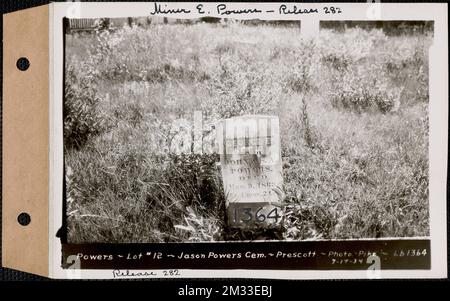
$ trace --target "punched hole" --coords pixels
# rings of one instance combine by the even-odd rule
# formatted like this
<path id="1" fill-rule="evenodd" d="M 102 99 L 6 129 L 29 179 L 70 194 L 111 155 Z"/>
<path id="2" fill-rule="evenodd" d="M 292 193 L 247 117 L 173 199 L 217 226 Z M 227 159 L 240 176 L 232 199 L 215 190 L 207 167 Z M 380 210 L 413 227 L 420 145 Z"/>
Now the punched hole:
<path id="1" fill-rule="evenodd" d="M 23 57 L 22 57 L 17 60 L 16 65 L 17 68 L 22 71 L 26 71 L 29 68 L 30 64 L 29 60 L 27 58 Z"/>
<path id="2" fill-rule="evenodd" d="M 19 224 L 23 226 L 27 226 L 31 222 L 31 218 L 29 214 L 24 212 L 20 214 L 19 214 L 17 219 Z"/>

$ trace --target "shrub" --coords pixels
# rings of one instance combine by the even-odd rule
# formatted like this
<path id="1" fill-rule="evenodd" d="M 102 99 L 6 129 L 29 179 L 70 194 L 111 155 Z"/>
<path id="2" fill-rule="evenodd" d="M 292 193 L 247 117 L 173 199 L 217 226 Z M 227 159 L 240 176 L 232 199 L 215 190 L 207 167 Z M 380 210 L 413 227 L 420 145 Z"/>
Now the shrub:
<path id="1" fill-rule="evenodd" d="M 429 94 L 428 89 L 429 85 L 428 66 L 428 49 L 431 39 L 427 38 L 420 39 L 417 39 L 413 45 L 408 48 L 397 46 L 398 48 L 383 57 L 381 64 L 384 64 L 387 74 L 392 80 L 395 85 L 403 85 L 405 88 L 404 94 L 402 99 L 405 104 L 412 105 L 418 103 L 427 103 L 429 99 Z"/>
<path id="2" fill-rule="evenodd" d="M 120 104 L 113 107 L 113 115 L 116 121 L 125 121 L 129 124 L 134 127 L 139 125 L 142 121 L 144 117 L 144 108 L 142 104 L 136 101 L 131 101 L 124 104 Z"/>
<path id="3" fill-rule="evenodd" d="M 314 80 L 315 72 L 319 63 L 318 59 L 317 48 L 315 44 L 311 41 L 307 41 L 309 42 L 304 42 L 301 46 L 292 51 L 291 58 L 292 62 L 289 66 L 287 70 L 288 74 L 286 78 L 286 84 L 288 88 L 295 92 L 300 93 L 306 93 L 310 92 L 316 88 L 316 85 Z"/>
<path id="4" fill-rule="evenodd" d="M 86 148 L 81 152 L 76 153 L 67 163 L 73 170 L 67 177 L 71 186 L 66 197 L 70 200 L 68 212 L 72 212 L 68 221 L 70 242 L 167 242 L 219 240 L 219 230 L 223 228 L 225 202 L 221 181 L 216 164 L 218 155 L 200 155 L 162 156 L 148 155 L 145 151 L 145 145 L 135 142 L 134 147 L 125 147 L 118 145 L 108 151 L 104 147 L 102 153 L 92 148 Z M 95 144 L 102 143 L 100 139 L 96 139 Z"/>
<path id="5" fill-rule="evenodd" d="M 64 119 L 64 146 L 68 148 L 74 148 L 78 149 L 84 146 L 90 137 L 94 136 L 102 132 L 105 127 L 105 120 L 99 109 L 99 105 L 100 99 L 97 94 L 96 86 L 89 74 L 83 73 L 84 69 L 80 71 L 72 66 L 66 67 L 66 79 L 64 91 L 63 117 Z"/>
<path id="6" fill-rule="evenodd" d="M 127 26 L 113 30 L 98 28 L 93 34 L 93 38 L 89 52 L 90 62 L 98 71 L 97 76 L 102 79 L 106 79 L 111 82 L 137 81 L 162 82 L 173 80 L 187 80 L 191 81 L 202 80 L 208 76 L 199 68 L 201 55 L 184 37 L 185 32 L 191 28 L 180 25 L 175 29 L 158 25 L 150 25 L 151 30 L 135 26 Z M 174 36 L 169 40 L 164 36 Z"/>
<path id="7" fill-rule="evenodd" d="M 227 118 L 247 114 L 273 114 L 277 111 L 281 89 L 281 85 L 263 63 L 255 58 L 236 51 L 223 52 L 227 47 L 223 45 L 218 48 L 219 55 L 218 60 L 218 65 L 212 74 L 208 85 L 210 97 L 204 100 L 202 106 L 204 111 L 209 115 L 219 118 Z"/>
<path id="8" fill-rule="evenodd" d="M 388 79 L 386 74 L 374 65 L 368 66 L 363 66 L 352 67 L 349 71 L 344 72 L 343 76 L 335 81 L 330 92 L 331 103 L 336 107 L 340 107 L 361 113 L 370 110 L 376 110 L 383 113 L 388 112 L 395 108 L 399 101 L 401 89 L 397 88 L 389 87 Z"/>

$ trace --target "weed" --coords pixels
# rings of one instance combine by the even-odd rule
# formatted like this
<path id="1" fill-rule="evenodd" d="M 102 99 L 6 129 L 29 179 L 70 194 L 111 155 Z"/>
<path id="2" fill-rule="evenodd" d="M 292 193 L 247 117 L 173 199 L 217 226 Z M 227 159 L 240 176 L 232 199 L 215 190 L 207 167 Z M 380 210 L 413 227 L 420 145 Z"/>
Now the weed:
<path id="1" fill-rule="evenodd" d="M 167 25 L 150 24 L 148 29 L 134 26 L 111 30 L 104 26 L 91 33 L 68 33 L 66 47 L 67 59 L 64 112 L 64 133 L 67 192 L 68 237 L 70 242 L 172 242 L 246 239 L 261 235 L 268 238 L 293 240 L 425 236 L 429 235 L 428 210 L 428 63 L 427 48 L 432 41 L 429 34 L 387 36 L 380 30 L 350 29 L 344 32 L 322 31 L 314 41 L 304 41 L 297 27 L 249 26 L 235 22 L 224 26 L 215 24 Z M 247 114 L 273 114 L 279 116 L 283 169 L 285 214 L 282 233 L 229 232 L 225 223 L 225 200 L 217 155 L 170 154 L 175 144 L 187 134 L 173 124 L 175 120 L 190 121 L 195 110 L 203 111 L 204 125 L 214 125 L 219 119 Z"/>

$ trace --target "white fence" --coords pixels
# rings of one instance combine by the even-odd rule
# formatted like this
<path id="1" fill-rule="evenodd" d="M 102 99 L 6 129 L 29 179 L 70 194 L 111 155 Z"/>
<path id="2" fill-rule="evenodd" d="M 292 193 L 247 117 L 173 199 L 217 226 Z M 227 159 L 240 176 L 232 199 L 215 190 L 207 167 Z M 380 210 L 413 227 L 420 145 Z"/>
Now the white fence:
<path id="1" fill-rule="evenodd" d="M 69 29 L 74 30 L 91 30 L 95 29 L 96 23 L 96 19 L 82 18 L 80 19 L 69 19 Z"/>

